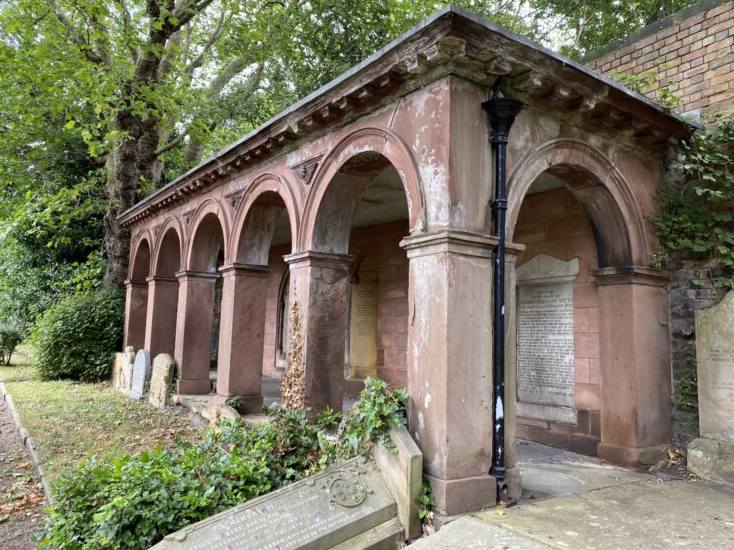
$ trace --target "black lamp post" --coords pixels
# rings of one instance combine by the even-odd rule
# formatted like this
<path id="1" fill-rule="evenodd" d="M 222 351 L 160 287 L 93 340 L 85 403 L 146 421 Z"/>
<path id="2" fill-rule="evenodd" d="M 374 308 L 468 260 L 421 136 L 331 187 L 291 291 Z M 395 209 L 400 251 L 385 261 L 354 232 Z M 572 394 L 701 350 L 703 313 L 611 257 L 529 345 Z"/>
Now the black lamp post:
<path id="1" fill-rule="evenodd" d="M 504 439 L 505 385 L 504 365 L 505 361 L 505 253 L 507 200 L 506 195 L 506 151 L 508 135 L 516 117 L 523 107 L 523 103 L 518 99 L 496 97 L 481 104 L 482 108 L 488 114 L 492 131 L 490 141 L 494 152 L 495 194 L 491 206 L 494 222 L 494 232 L 499 241 L 493 253 L 493 402 L 492 410 L 493 426 L 493 448 L 492 465 L 489 473 L 497 480 L 498 498 L 503 499 L 506 487 L 505 480 L 506 476 Z"/>

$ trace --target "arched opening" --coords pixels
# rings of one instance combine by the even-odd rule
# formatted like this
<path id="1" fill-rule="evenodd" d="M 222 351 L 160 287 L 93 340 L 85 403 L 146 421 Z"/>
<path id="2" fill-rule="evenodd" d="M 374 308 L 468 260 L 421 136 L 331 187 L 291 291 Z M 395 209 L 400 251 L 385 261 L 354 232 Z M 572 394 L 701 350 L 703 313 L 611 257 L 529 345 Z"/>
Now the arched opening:
<path id="1" fill-rule="evenodd" d="M 125 331 L 124 346 L 132 346 L 137 350 L 143 348 L 146 334 L 146 315 L 148 303 L 148 289 L 146 280 L 150 273 L 151 257 L 151 249 L 148 238 L 144 237 L 137 243 L 130 269 L 130 276 L 126 283 L 127 300 L 126 304 Z"/>
<path id="2" fill-rule="evenodd" d="M 170 225 L 162 233 L 154 260 L 154 269 L 152 277 L 148 277 L 148 288 L 149 296 L 145 348 L 149 350 L 152 358 L 161 353 L 166 353 L 173 356 L 175 348 L 179 285 L 176 275 L 181 269 L 181 242 L 177 231 L 174 226 Z"/>
<path id="3" fill-rule="evenodd" d="M 280 194 L 284 183 L 275 179 L 263 179 L 245 200 L 240 214 L 235 223 L 234 240 L 234 262 L 221 268 L 224 279 L 222 330 L 219 343 L 220 365 L 220 376 L 217 381 L 217 401 L 223 401 L 235 397 L 242 412 L 258 412 L 265 401 L 267 405 L 280 399 L 279 387 L 285 367 L 287 348 L 288 310 L 281 311 L 281 299 L 289 293 L 283 282 L 288 279 L 288 267 L 283 258 L 292 250 L 293 230 L 291 222 L 292 213 Z"/>
<path id="4" fill-rule="evenodd" d="M 383 154 L 364 152 L 352 157 L 342 165 L 327 184 L 316 214 L 311 242 L 313 250 L 326 255 L 324 261 L 340 263 L 327 275 L 319 271 L 318 276 L 330 282 L 328 289 L 319 290 L 319 280 L 311 280 L 310 293 L 321 293 L 326 299 L 309 301 L 308 326 L 323 324 L 323 330 L 329 328 L 333 336 L 328 342 L 317 342 L 321 354 L 330 360 L 321 366 L 313 359 L 316 372 L 306 376 L 307 380 L 313 379 L 314 393 L 321 392 L 321 399 L 333 407 L 340 402 L 346 408 L 362 388 L 366 376 L 382 378 L 395 386 L 405 386 L 407 381 L 408 313 L 409 264 L 405 251 L 400 246 L 400 242 L 409 232 L 409 209 L 404 184 L 395 166 Z M 291 286 L 297 289 L 301 300 L 302 282 Z M 292 271 L 291 277 L 300 276 L 302 270 Z M 317 394 L 313 403 L 320 403 Z"/>
<path id="5" fill-rule="evenodd" d="M 179 329 L 176 334 L 175 358 L 180 370 L 178 389 L 179 393 L 203 394 L 211 392 L 216 383 L 218 352 L 218 334 L 220 326 L 222 289 L 221 275 L 218 270 L 224 262 L 225 244 L 223 227 L 216 212 L 205 212 L 194 227 L 189 248 L 187 269 L 179 274 L 180 289 L 179 294 L 178 321 Z"/>
<path id="6" fill-rule="evenodd" d="M 516 389 L 517 437 L 589 455 L 596 455 L 601 436 L 600 297 L 593 271 L 606 266 L 630 265 L 632 260 L 629 236 L 617 205 L 607 188 L 590 172 L 581 167 L 561 164 L 550 167 L 535 178 L 522 201 L 514 228 L 514 241 L 527 247 L 516 259 L 515 329 L 517 348 Z"/>

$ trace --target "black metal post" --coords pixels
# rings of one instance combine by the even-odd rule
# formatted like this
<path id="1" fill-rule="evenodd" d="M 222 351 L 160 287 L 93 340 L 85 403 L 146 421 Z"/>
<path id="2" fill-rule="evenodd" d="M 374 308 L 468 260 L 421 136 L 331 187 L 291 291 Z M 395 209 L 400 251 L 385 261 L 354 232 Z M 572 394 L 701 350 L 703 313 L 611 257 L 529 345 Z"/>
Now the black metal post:
<path id="1" fill-rule="evenodd" d="M 507 200 L 506 195 L 506 147 L 510 130 L 517 115 L 523 107 L 523 103 L 516 99 L 496 97 L 482 104 L 482 109 L 488 113 L 492 132 L 490 140 L 494 151 L 495 194 L 491 206 L 494 222 L 494 232 L 499 241 L 493 254 L 493 410 L 493 452 L 492 465 L 489 473 L 497 480 L 498 498 L 503 501 L 506 486 L 505 479 L 506 475 L 504 442 L 505 384 L 504 368 L 505 358 L 505 253 Z"/>

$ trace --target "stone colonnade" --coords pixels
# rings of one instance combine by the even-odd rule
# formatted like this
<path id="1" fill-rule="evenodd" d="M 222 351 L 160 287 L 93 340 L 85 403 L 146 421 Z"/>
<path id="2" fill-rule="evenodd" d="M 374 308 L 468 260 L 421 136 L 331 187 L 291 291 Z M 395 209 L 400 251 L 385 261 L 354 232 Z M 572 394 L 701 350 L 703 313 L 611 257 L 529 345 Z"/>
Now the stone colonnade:
<path id="1" fill-rule="evenodd" d="M 376 112 L 305 142 L 289 153 L 228 175 L 215 186 L 191 194 L 135 222 L 127 295 L 125 345 L 173 354 L 179 370 L 179 393 L 208 393 L 213 285 L 220 277 L 223 283 L 216 400 L 240 395 L 246 410 L 256 411 L 263 401 L 260 393 L 267 267 L 276 213 L 286 212 L 291 234 L 291 253 L 285 257 L 290 269 L 290 296 L 300 307 L 307 402 L 310 406 L 341 408 L 349 271 L 349 230 L 361 195 L 377 169 L 391 164 L 398 173 L 407 198 L 410 230 L 401 244 L 409 260 L 407 375 L 410 431 L 423 452 L 440 513 L 455 514 L 495 503 L 495 481 L 490 477 L 492 384 L 491 254 L 496 242 L 490 234 L 491 162 L 487 125 L 480 108 L 488 90 L 449 75 Z M 601 302 L 603 405 L 600 456 L 619 462 L 632 462 L 669 441 L 667 298 L 662 274 L 649 267 L 648 253 L 653 242 L 646 219 L 655 208 L 649 198 L 659 178 L 659 160 L 623 143 L 576 128 L 571 132 L 553 117 L 527 105 L 512 130 L 508 155 L 510 240 L 521 202 L 533 181 L 550 167 L 557 167 L 585 209 L 597 236 L 601 268 L 596 272 Z M 507 392 L 513 396 L 515 375 L 513 254 L 508 255 Z M 511 492 L 520 490 L 514 452 L 514 401 L 508 398 L 506 442 Z"/>

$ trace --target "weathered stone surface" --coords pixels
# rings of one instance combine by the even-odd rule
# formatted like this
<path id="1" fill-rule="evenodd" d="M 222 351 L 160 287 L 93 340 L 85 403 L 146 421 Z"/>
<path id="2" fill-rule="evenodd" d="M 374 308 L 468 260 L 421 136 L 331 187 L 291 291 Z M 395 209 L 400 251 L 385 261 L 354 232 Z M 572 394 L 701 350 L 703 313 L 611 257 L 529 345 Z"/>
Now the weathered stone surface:
<path id="1" fill-rule="evenodd" d="M 573 306 L 573 282 L 579 269 L 579 260 L 563 261 L 540 253 L 529 261 L 517 268 L 518 300 L 517 323 L 517 393 L 518 397 L 517 412 L 519 416 L 571 423 L 576 423 L 576 413 L 574 409 L 574 341 Z"/>
<path id="2" fill-rule="evenodd" d="M 375 271 L 360 272 L 358 283 L 351 285 L 349 336 L 349 375 L 351 379 L 362 380 L 369 376 L 376 377 L 377 357 L 378 303 L 379 289 Z"/>
<path id="3" fill-rule="evenodd" d="M 700 434 L 706 438 L 734 443 L 734 291 L 730 291 L 719 304 L 708 309 L 696 311 L 696 349 L 698 373 L 699 410 Z"/>
<path id="4" fill-rule="evenodd" d="M 548 550 L 546 546 L 514 534 L 510 531 L 494 526 L 472 517 L 462 517 L 449 523 L 434 535 L 418 541 L 411 545 L 411 549 L 422 550 L 434 549 L 439 550 L 477 550 L 500 549 L 525 550 Z"/>
<path id="5" fill-rule="evenodd" d="M 157 408 L 164 408 L 168 403 L 171 392 L 171 385 L 174 368 L 175 367 L 173 358 L 167 354 L 160 354 L 154 358 L 153 364 L 148 398 L 150 403 Z"/>
<path id="6" fill-rule="evenodd" d="M 142 349 L 137 352 L 132 371 L 132 378 L 128 395 L 134 399 L 140 399 L 145 392 L 146 386 L 150 379 L 151 370 L 150 353 L 146 350 Z"/>
<path id="7" fill-rule="evenodd" d="M 409 538 L 414 538 L 420 535 L 421 529 L 421 522 L 418 516 L 418 502 L 422 487 L 422 453 L 406 428 L 402 426 L 391 430 L 390 437 L 396 447 L 395 452 L 385 451 L 376 446 L 373 451 L 373 455 L 382 474 L 384 480 L 397 503 L 398 516 Z"/>
<path id="8" fill-rule="evenodd" d="M 730 483 L 734 484 L 734 443 L 704 438 L 697 438 L 688 445 L 687 461 L 688 469 L 700 477 L 705 479 Z"/>
<path id="9" fill-rule="evenodd" d="M 395 550 L 401 547 L 405 540 L 405 535 L 401 522 L 397 519 L 393 519 L 352 538 L 331 548 L 330 550 Z"/>
<path id="10" fill-rule="evenodd" d="M 112 386 L 116 388 L 120 388 L 120 380 L 123 366 L 125 359 L 125 354 L 121 352 L 117 352 L 115 356 L 113 363 L 111 382 Z"/>
<path id="11" fill-rule="evenodd" d="M 336 546 L 394 518 L 396 513 L 396 505 L 374 462 L 363 458 L 356 458 L 279 490 L 236 507 L 169 535 L 152 549 L 159 550 L 228 550 L 233 548 L 259 550 L 326 549 Z"/>
<path id="12" fill-rule="evenodd" d="M 126 393 L 130 390 L 132 381 L 133 368 L 135 360 L 135 354 L 133 346 L 127 346 L 123 353 L 124 355 L 117 386 L 120 390 Z"/>

